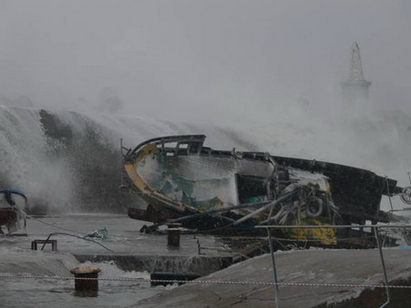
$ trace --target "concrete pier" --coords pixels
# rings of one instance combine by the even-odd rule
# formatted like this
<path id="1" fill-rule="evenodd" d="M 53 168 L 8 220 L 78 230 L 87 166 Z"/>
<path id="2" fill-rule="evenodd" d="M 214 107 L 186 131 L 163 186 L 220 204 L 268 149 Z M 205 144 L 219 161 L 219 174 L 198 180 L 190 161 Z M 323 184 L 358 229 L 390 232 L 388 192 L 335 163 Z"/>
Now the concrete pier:
<path id="1" fill-rule="evenodd" d="M 370 285 L 381 284 L 384 280 L 378 250 L 370 249 L 368 250 L 314 250 L 281 252 L 277 253 L 276 260 L 279 282 L 293 284 L 279 287 L 279 307 L 284 308 L 304 307 L 309 308 L 324 308 L 328 307 L 339 308 L 347 307 L 356 308 L 380 307 L 386 300 L 385 289 L 368 287 L 354 288 L 348 285 Z M 147 308 L 162 307 L 228 307 L 232 308 L 255 307 L 275 307 L 274 301 L 275 285 L 257 285 L 252 282 L 273 282 L 271 255 L 267 254 L 231 266 L 228 268 L 202 278 L 198 279 L 207 283 L 189 283 L 155 297 L 138 302 L 133 307 Z M 411 285 L 411 267 L 409 263 L 411 256 L 411 250 L 393 248 L 384 250 L 390 284 L 401 285 Z M 392 304 L 388 307 L 411 307 L 411 295 L 408 289 L 395 289 L 391 292 Z M 305 284 L 317 284 L 317 286 L 301 286 Z M 248 282 L 251 284 L 236 284 L 236 282 Z M 330 284 L 338 284 L 338 286 L 326 286 Z"/>
<path id="2" fill-rule="evenodd" d="M 34 240 L 42 242 L 52 233 L 57 233 L 51 236 L 49 242 L 58 241 L 58 253 L 69 253 L 76 257 L 80 263 L 88 261 L 94 262 L 113 261 L 119 269 L 126 271 L 164 272 L 193 274 L 203 276 L 222 269 L 232 264 L 234 260 L 238 260 L 238 254 L 227 251 L 213 250 L 206 250 L 199 254 L 199 244 L 205 247 L 222 247 L 222 243 L 212 236 L 201 236 L 185 234 L 179 234 L 179 249 L 169 245 L 169 239 L 166 231 L 161 235 L 143 234 L 139 231 L 145 222 L 131 219 L 124 215 L 96 214 L 77 214 L 79 215 L 41 217 L 28 220 L 27 237 L 16 240 L 14 246 L 26 249 L 31 247 Z M 107 238 L 103 239 L 94 236 L 99 233 L 94 231 L 104 228 L 107 232 Z M 44 252 L 51 252 L 51 246 L 45 246 Z"/>
<path id="3" fill-rule="evenodd" d="M 76 267 L 82 262 L 87 261 L 104 265 L 101 261 L 112 261 L 120 270 L 137 272 L 141 271 L 194 274 L 198 274 L 202 277 L 149 299 L 131 302 L 137 307 L 259 307 L 274 307 L 274 284 L 252 284 L 255 283 L 273 282 L 271 256 L 268 254 L 229 266 L 239 256 L 228 251 L 205 249 L 199 255 L 198 242 L 205 247 L 221 247 L 221 242 L 211 236 L 181 235 L 179 250 L 168 247 L 167 235 L 147 235 L 139 232 L 144 222 L 132 220 L 127 217 L 118 215 L 72 215 L 69 220 L 64 216 L 43 218 L 39 220 L 32 219 L 28 220 L 27 237 L 6 238 L 3 242 L 3 252 L 0 273 L 26 273 L 34 275 L 57 275 L 63 277 L 69 275 L 69 269 Z M 279 283 L 291 283 L 295 285 L 279 286 L 279 304 L 280 308 L 295 307 L 335 308 L 350 307 L 380 307 L 385 301 L 385 289 L 368 287 L 354 288 L 348 285 L 369 285 L 382 284 L 384 279 L 378 250 L 338 250 L 312 249 L 314 250 L 281 252 L 276 253 L 276 263 Z M 391 284 L 409 285 L 411 277 L 411 250 L 395 248 L 383 249 L 388 278 Z M 392 293 L 393 307 L 411 307 L 411 294 L 408 289 L 394 289 Z M 31 249 L 31 241 L 38 239 L 45 239 L 53 232 L 67 233 L 52 236 L 58 243 L 59 247 L 57 252 L 47 245 L 43 251 Z M 79 238 L 101 228 L 107 228 L 107 239 L 90 238 L 93 242 Z M 97 301 L 101 298 L 112 298 L 113 292 L 105 292 L 105 288 L 101 288 L 99 296 L 92 300 Z M 145 282 L 137 285 L 131 284 L 129 294 L 139 294 L 138 290 L 145 287 Z M 301 283 L 318 284 L 317 286 L 302 286 Z M 79 237 L 73 237 L 66 234 L 75 234 Z M 200 280 L 208 283 L 195 283 Z"/>
<path id="4" fill-rule="evenodd" d="M 187 255 L 154 255 L 154 256 L 138 254 L 134 255 L 109 254 L 103 255 L 79 254 L 73 254 L 80 262 L 90 261 L 94 263 L 108 261 L 113 261 L 119 269 L 126 271 L 146 271 L 150 273 L 158 272 L 195 274 L 201 276 L 207 275 L 225 268 L 233 264 L 233 256 L 209 256 L 203 255 L 199 256 Z"/>

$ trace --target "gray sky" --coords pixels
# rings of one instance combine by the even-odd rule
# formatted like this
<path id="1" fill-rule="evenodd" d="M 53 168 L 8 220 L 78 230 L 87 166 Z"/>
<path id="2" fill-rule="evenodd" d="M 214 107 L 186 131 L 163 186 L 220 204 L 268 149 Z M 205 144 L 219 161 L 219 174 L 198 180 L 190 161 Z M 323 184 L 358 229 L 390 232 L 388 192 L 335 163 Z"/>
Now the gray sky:
<path id="1" fill-rule="evenodd" d="M 173 119 L 189 118 L 202 121 L 212 118 L 220 121 L 230 117 L 230 110 L 235 108 L 237 114 L 245 114 L 276 104 L 281 104 L 297 100 L 308 101 L 313 108 L 333 108 L 339 101 L 339 82 L 348 77 L 349 51 L 354 40 L 360 45 L 365 78 L 372 82 L 371 99 L 374 105 L 384 109 L 397 108 L 410 110 L 411 52 L 411 0 L 312 0 L 308 1 L 278 0 L 267 1 L 255 0 L 204 0 L 200 1 L 154 0 L 140 1 L 62 0 L 0 0 L 0 95 L 13 99 L 21 95 L 28 95 L 37 107 L 64 106 L 68 108 L 91 108 L 97 105 L 102 89 L 108 87 L 115 89 L 124 104 L 123 113 L 145 116 L 169 117 Z"/>

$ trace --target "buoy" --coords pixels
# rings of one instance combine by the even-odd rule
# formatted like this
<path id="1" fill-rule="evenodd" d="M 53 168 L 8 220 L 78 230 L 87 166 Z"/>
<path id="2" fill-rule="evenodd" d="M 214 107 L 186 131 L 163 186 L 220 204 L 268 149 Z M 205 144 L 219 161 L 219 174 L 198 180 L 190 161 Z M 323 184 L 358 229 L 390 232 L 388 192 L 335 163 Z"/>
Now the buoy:
<path id="1" fill-rule="evenodd" d="M 70 272 L 75 275 L 75 295 L 83 297 L 94 297 L 98 296 L 98 274 L 101 270 L 100 268 L 91 266 L 81 266 L 73 269 Z"/>

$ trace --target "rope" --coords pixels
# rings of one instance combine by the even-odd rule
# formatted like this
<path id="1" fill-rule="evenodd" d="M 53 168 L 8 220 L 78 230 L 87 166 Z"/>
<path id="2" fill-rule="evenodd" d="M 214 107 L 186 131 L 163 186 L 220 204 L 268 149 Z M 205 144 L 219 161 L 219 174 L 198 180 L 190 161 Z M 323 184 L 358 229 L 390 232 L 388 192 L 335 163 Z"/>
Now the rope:
<path id="1" fill-rule="evenodd" d="M 98 278 L 77 277 L 67 276 L 46 276 L 24 275 L 0 275 L 0 279 L 41 279 L 64 280 L 95 280 L 106 281 L 129 282 L 161 283 L 168 283 L 172 282 L 176 283 L 183 282 L 189 284 L 205 284 L 209 285 L 214 284 L 235 285 L 272 286 L 276 285 L 286 287 L 325 287 L 348 288 L 386 288 L 386 287 L 394 289 L 411 289 L 411 286 L 407 285 L 390 285 L 386 286 L 383 284 L 352 284 L 330 283 L 311 283 L 289 282 L 266 282 L 258 281 L 254 282 L 250 281 L 236 281 L 214 280 L 174 280 L 135 278 L 112 278 L 114 277 Z"/>
<path id="2" fill-rule="evenodd" d="M 47 223 L 41 220 L 39 219 L 41 218 L 31 217 L 33 216 L 28 216 L 29 218 L 34 220 L 35 221 L 39 222 L 45 225 L 46 225 L 59 229 L 72 232 L 75 233 L 79 233 L 76 231 L 72 230 L 57 226 L 53 225 L 54 224 Z"/>
<path id="3" fill-rule="evenodd" d="M 89 241 L 99 245 L 105 249 L 111 252 L 115 252 L 102 244 L 96 241 L 86 238 L 88 236 L 79 236 L 67 233 L 55 232 L 57 233 L 51 233 L 47 238 L 41 249 L 42 250 L 43 250 L 47 242 L 48 242 L 52 235 L 64 235 L 73 237 L 85 240 L 85 241 Z M 42 221 L 38 218 L 33 217 L 31 216 L 27 216 L 30 218 L 35 220 L 33 221 L 36 221 L 49 226 L 59 229 L 76 233 L 78 233 L 79 232 L 75 231 L 61 227 Z"/>
<path id="4" fill-rule="evenodd" d="M 52 235 L 64 235 L 73 237 L 78 238 L 83 240 L 92 242 L 99 245 L 109 251 L 114 253 L 115 252 L 102 244 L 96 241 L 79 236 L 66 233 L 62 233 L 56 232 L 58 233 L 53 233 L 49 234 L 49 235 L 43 244 L 41 250 L 43 250 L 47 242 L 48 242 Z"/>

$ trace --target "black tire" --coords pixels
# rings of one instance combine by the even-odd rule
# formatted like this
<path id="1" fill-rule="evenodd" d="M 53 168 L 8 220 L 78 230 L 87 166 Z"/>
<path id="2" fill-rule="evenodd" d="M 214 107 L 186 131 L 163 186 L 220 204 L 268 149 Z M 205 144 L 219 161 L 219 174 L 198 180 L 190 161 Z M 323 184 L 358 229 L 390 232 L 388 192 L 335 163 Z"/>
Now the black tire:
<path id="1" fill-rule="evenodd" d="M 324 208 L 323 204 L 323 200 L 317 197 L 311 197 L 308 201 L 306 205 L 306 213 L 308 217 L 312 218 L 316 218 L 320 216 L 321 216 L 322 213 Z"/>

